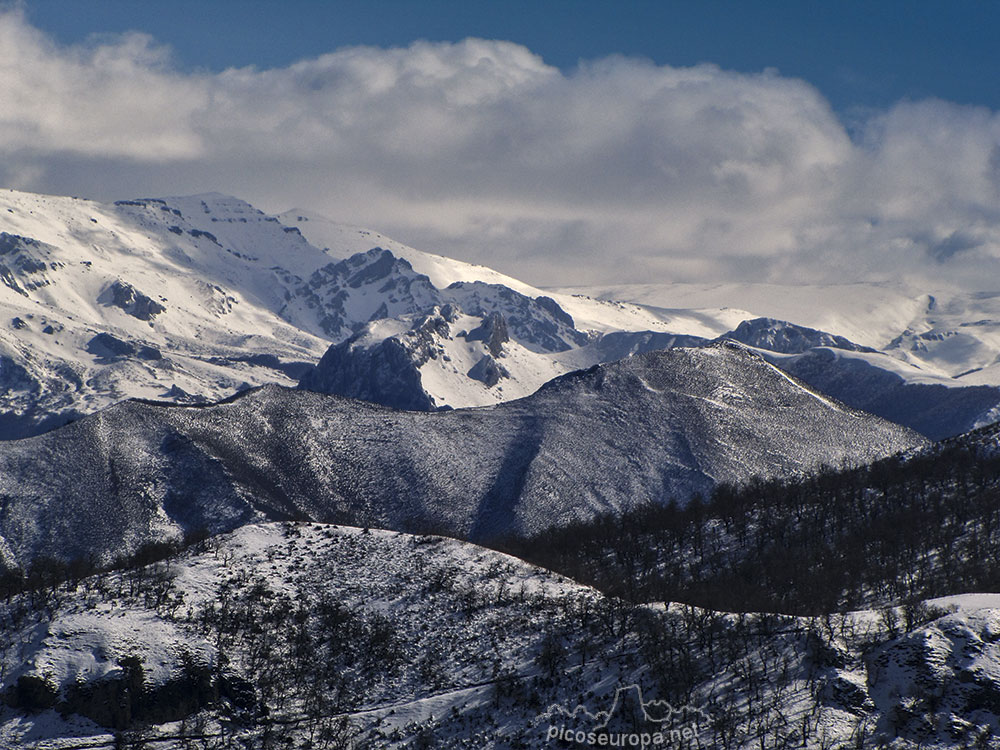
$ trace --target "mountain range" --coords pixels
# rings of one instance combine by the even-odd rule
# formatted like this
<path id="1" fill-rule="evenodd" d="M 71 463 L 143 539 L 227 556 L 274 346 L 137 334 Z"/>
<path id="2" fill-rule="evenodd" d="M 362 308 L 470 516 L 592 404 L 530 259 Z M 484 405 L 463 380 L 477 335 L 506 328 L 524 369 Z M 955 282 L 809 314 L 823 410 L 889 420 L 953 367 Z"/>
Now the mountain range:
<path id="1" fill-rule="evenodd" d="M 342 225 L 301 210 L 270 217 L 238 199 L 216 194 L 101 204 L 85 200 L 0 191 L 0 305 L 8 322 L 0 328 L 0 438 L 31 436 L 131 397 L 182 403 L 208 403 L 243 389 L 276 382 L 402 408 L 426 410 L 495 404 L 527 396 L 556 376 L 650 350 L 704 345 L 721 337 L 744 342 L 823 393 L 938 439 L 996 420 L 1000 394 L 989 373 L 1000 348 L 993 343 L 989 294 L 940 298 L 878 288 L 812 289 L 811 300 L 831 303 L 823 312 L 798 290 L 723 287 L 695 292 L 675 287 L 614 289 L 640 301 L 634 304 L 536 288 L 489 269 L 415 250 L 369 230 Z M 761 317 L 732 305 L 731 297 L 757 312 L 778 309 L 787 319 Z M 807 327 L 817 319 L 830 330 Z"/>
<path id="2" fill-rule="evenodd" d="M 997 598 L 989 595 L 935 596 L 991 589 L 1000 534 L 991 499 L 1000 483 L 996 448 L 1000 407 L 996 295 L 884 285 L 814 287 L 653 285 L 582 290 L 539 289 L 488 269 L 416 250 L 381 235 L 297 209 L 274 217 L 222 194 L 101 203 L 9 191 L 0 193 L 0 668 L 0 747 L 101 747 L 536 747 L 609 732 L 662 732 L 716 747 L 988 747 L 1000 725 Z M 521 561 L 478 545 L 518 552 Z"/>
<path id="3" fill-rule="evenodd" d="M 240 200 L 216 194 L 163 199 L 124 200 L 110 205 L 75 199 L 0 191 L 0 300 L 6 322 L 0 329 L 0 400 L 3 404 L 2 437 L 28 436 L 130 397 L 163 399 L 181 403 L 219 400 L 242 388 L 272 382 L 290 386 L 334 344 L 350 339 L 368 322 L 377 326 L 368 334 L 383 338 L 406 329 L 408 316 L 420 317 L 447 303 L 471 332 L 493 312 L 504 314 L 511 339 L 507 344 L 510 359 L 524 358 L 516 378 L 505 378 L 506 391 L 467 376 L 467 368 L 455 379 L 452 367 L 444 368 L 445 391 L 433 387 L 436 404 L 458 406 L 493 403 L 528 394 L 550 378 L 575 368 L 575 364 L 552 364 L 548 359 L 614 330 L 668 330 L 671 318 L 637 306 L 549 295 L 491 271 L 412 250 L 370 232 L 336 226 L 336 235 L 320 249 L 305 240 L 297 226 L 287 225 Z M 431 275 L 414 270 L 408 257 Z"/>

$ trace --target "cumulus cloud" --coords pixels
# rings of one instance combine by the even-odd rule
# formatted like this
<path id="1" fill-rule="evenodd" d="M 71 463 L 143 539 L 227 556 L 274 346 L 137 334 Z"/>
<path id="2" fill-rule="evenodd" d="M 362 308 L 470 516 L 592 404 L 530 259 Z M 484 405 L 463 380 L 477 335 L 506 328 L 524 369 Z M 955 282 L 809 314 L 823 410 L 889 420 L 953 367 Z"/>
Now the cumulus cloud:
<path id="1" fill-rule="evenodd" d="M 199 135 L 192 126 L 194 114 L 208 105 L 206 82 L 171 74 L 166 68 L 167 52 L 146 35 L 131 34 L 85 48 L 59 49 L 36 30 L 27 25 L 19 10 L 0 15 L 0 149 L 7 154 L 32 156 L 42 161 L 51 154 L 68 153 L 92 156 L 121 156 L 152 161 L 198 156 L 200 152 Z"/>
<path id="2" fill-rule="evenodd" d="M 419 247 L 494 266 L 540 284 L 734 279 L 816 281 L 898 278 L 901 274 L 982 284 L 985 271 L 1000 271 L 1000 120 L 996 113 L 937 101 L 907 102 L 869 117 L 852 139 L 822 96 L 810 84 L 771 73 L 737 74 L 709 65 L 678 69 L 620 57 L 588 62 L 565 74 L 516 43 L 470 39 L 457 44 L 417 42 L 403 49 L 349 48 L 274 70 L 234 69 L 217 74 L 180 73 L 153 39 L 134 34 L 75 47 L 59 47 L 14 12 L 0 14 L 0 175 L 10 187 L 111 198 L 216 190 L 240 195 L 268 211 L 306 206 L 346 222 L 369 225 Z"/>

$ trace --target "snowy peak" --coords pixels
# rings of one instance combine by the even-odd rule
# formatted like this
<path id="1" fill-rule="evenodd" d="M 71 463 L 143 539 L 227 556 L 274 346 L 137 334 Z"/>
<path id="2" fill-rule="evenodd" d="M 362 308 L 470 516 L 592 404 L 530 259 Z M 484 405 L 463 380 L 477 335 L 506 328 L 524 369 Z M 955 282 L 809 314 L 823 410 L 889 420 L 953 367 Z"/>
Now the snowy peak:
<path id="1" fill-rule="evenodd" d="M 326 337 L 334 341 L 340 341 L 354 333 L 358 326 L 368 321 L 417 313 L 442 302 L 440 295 L 426 276 L 416 273 L 406 260 L 397 258 L 389 251 L 377 247 L 336 263 L 329 263 L 318 269 L 300 286 L 292 291 L 298 297 L 289 304 L 297 304 L 299 309 L 315 310 L 319 326 Z"/>
<path id="2" fill-rule="evenodd" d="M 875 351 L 870 348 L 857 345 L 844 337 L 770 318 L 763 317 L 744 321 L 734 330 L 725 334 L 722 338 L 733 340 L 751 346 L 785 354 L 797 354 L 815 347 L 830 347 L 853 351 Z"/>
<path id="3" fill-rule="evenodd" d="M 405 258 L 417 272 L 428 277 L 435 288 L 444 289 L 456 282 L 480 282 L 505 286 L 528 296 L 535 296 L 541 292 L 532 286 L 484 266 L 468 263 L 412 248 L 374 231 L 337 222 L 310 211 L 293 209 L 277 216 L 284 226 L 297 228 L 311 243 L 333 257 L 339 259 L 344 259 L 374 247 L 380 247 L 390 250 L 396 257 Z"/>
<path id="4" fill-rule="evenodd" d="M 890 351 L 882 352 L 857 345 L 843 337 L 769 318 L 758 318 L 742 322 L 735 330 L 720 337 L 717 341 L 739 341 L 754 348 L 769 361 L 824 393 L 855 407 L 914 429 L 930 439 L 937 440 L 959 434 L 996 420 L 1000 414 L 1000 387 L 966 384 L 893 357 Z"/>
<path id="5" fill-rule="evenodd" d="M 592 336 L 574 329 L 573 318 L 554 300 L 541 294 L 533 298 L 502 285 L 480 282 L 456 282 L 441 290 L 433 286 L 427 276 L 415 273 L 410 263 L 379 247 L 328 266 L 315 274 L 309 286 L 326 296 L 316 302 L 327 312 L 323 322 L 330 334 L 354 332 L 347 340 L 332 345 L 314 370 L 304 376 L 299 385 L 310 390 L 368 400 L 396 408 L 425 410 L 491 404 L 528 395 L 547 380 L 572 369 L 580 363 L 571 355 L 590 343 Z M 593 364 L 595 352 L 587 352 L 586 365 Z"/>
<path id="6" fill-rule="evenodd" d="M 456 282 L 443 291 L 445 296 L 469 314 L 485 318 L 494 312 L 502 313 L 506 321 L 506 326 L 513 338 L 526 347 L 534 351 L 560 352 L 586 344 L 591 339 L 586 333 L 576 330 L 573 319 L 557 302 L 548 296 L 542 295 L 532 298 L 502 285 L 479 282 Z"/>
<path id="7" fill-rule="evenodd" d="M 416 272 L 408 261 L 381 247 L 376 247 L 335 263 L 329 263 L 315 271 L 294 293 L 306 308 L 316 310 L 323 333 L 336 342 L 354 334 L 362 324 L 383 319 L 428 314 L 431 308 L 455 304 L 471 315 L 485 318 L 495 312 L 503 315 L 513 336 L 523 345 L 537 351 L 563 351 L 587 342 L 588 336 L 574 329 L 572 318 L 553 300 L 543 295 L 533 298 L 502 285 L 479 282 L 456 282 L 444 289 L 436 288 L 426 275 Z"/>

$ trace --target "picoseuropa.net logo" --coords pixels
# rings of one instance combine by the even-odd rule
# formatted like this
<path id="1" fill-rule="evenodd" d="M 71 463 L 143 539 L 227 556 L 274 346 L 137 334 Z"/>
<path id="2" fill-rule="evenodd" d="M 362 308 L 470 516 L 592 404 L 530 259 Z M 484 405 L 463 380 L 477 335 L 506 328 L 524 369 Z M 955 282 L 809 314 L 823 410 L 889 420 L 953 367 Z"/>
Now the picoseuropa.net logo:
<path id="1" fill-rule="evenodd" d="M 644 701 L 640 685 L 630 685 L 616 689 L 610 710 L 593 713 L 580 704 L 571 710 L 559 705 L 552 705 L 541 717 L 546 741 L 555 746 L 578 746 L 640 748 L 682 746 L 696 740 L 708 724 L 709 718 L 701 709 L 687 705 L 675 707 L 665 701 Z"/>

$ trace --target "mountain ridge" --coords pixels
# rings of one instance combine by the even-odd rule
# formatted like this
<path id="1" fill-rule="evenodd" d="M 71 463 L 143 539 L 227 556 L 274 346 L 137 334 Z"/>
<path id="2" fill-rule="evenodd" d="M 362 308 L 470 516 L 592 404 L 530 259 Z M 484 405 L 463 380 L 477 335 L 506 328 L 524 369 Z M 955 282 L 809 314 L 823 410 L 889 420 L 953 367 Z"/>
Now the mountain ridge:
<path id="1" fill-rule="evenodd" d="M 439 530 L 461 538 L 480 539 L 538 529 L 651 501 L 684 500 L 695 492 L 706 492 L 717 482 L 808 470 L 823 463 L 862 462 L 925 443 L 915 433 L 846 407 L 813 392 L 741 346 L 652 352 L 558 378 L 530 397 L 494 406 L 439 412 L 398 411 L 368 403 L 269 385 L 211 406 L 153 405 L 130 400 L 50 433 L 0 445 L 0 553 L 10 566 L 44 553 L 69 557 L 133 549 L 143 543 L 201 528 L 217 533 L 253 520 L 301 518 L 411 530 Z"/>

